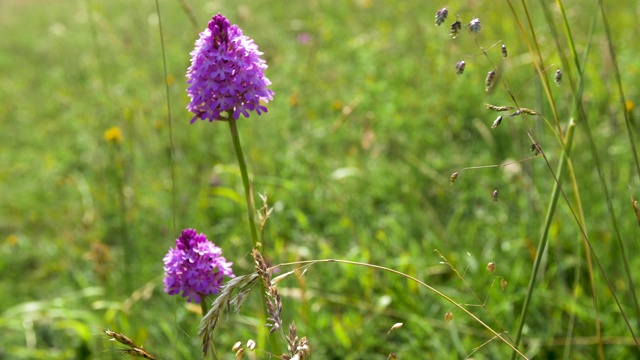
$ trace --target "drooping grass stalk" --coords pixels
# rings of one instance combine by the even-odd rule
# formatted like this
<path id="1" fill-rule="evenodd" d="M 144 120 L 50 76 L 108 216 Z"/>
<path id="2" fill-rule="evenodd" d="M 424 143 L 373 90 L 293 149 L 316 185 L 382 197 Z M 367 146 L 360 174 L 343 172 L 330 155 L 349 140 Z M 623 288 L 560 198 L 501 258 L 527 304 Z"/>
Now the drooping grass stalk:
<path id="1" fill-rule="evenodd" d="M 503 335 L 497 332 L 475 315 L 459 303 L 458 303 L 443 293 L 422 281 L 410 275 L 404 273 L 397 270 L 378 265 L 353 261 L 336 259 L 323 259 L 321 260 L 310 260 L 285 263 L 279 264 L 270 268 L 272 269 L 284 266 L 296 266 L 303 265 L 309 267 L 315 264 L 326 263 L 338 263 L 366 267 L 391 273 L 405 278 L 418 284 L 451 304 L 466 314 L 479 324 L 489 331 L 494 337 L 502 341 L 514 351 L 514 354 L 521 356 L 524 360 L 528 358 L 517 348 L 517 346 L 508 341 Z M 288 274 L 296 273 L 294 271 L 281 275 L 284 276 Z"/>

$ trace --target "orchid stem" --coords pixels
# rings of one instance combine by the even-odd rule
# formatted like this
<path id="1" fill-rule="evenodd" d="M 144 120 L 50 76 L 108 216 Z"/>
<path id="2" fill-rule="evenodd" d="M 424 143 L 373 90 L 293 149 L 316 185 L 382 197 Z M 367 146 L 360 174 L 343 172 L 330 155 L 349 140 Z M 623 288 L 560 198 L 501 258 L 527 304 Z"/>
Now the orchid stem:
<path id="1" fill-rule="evenodd" d="M 237 120 L 230 116 L 228 121 L 235 150 L 244 188 L 247 205 L 247 212 L 253 249 L 254 248 L 259 248 L 259 243 L 255 219 L 255 203 L 253 197 L 253 193 L 241 145 L 238 130 L 236 124 Z"/>

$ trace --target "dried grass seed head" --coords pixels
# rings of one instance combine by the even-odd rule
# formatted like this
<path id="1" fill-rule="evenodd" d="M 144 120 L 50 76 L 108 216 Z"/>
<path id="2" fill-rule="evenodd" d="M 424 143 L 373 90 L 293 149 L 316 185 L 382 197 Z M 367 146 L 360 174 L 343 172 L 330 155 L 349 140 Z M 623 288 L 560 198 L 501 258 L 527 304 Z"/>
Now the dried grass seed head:
<path id="1" fill-rule="evenodd" d="M 501 280 L 500 285 L 503 291 L 505 291 L 507 287 L 508 283 L 504 278 L 502 279 Z"/>
<path id="2" fill-rule="evenodd" d="M 493 274 L 495 272 L 496 266 L 494 262 L 489 262 L 486 267 L 486 271 L 487 270 L 489 274 Z"/>
<path id="3" fill-rule="evenodd" d="M 475 18 L 471 20 L 468 25 L 468 28 L 471 33 L 476 34 L 481 30 L 481 23 L 479 19 L 477 18 Z"/>
<path id="4" fill-rule="evenodd" d="M 555 81 L 556 85 L 560 86 L 562 81 L 562 71 L 559 69 L 558 68 L 555 74 L 554 83 Z"/>
<path id="5" fill-rule="evenodd" d="M 452 312 L 447 312 L 444 317 L 444 320 L 447 322 L 449 322 L 453 320 L 453 316 Z"/>
<path id="6" fill-rule="evenodd" d="M 530 151 L 533 152 L 534 152 L 534 156 L 536 156 L 542 152 L 540 145 L 537 143 L 533 143 L 530 148 Z"/>
<path id="7" fill-rule="evenodd" d="M 247 342 L 246 347 L 247 348 L 252 351 L 255 349 L 257 345 L 255 341 L 251 339 L 250 338 Z"/>
<path id="8" fill-rule="evenodd" d="M 465 61 L 462 60 L 456 63 L 456 74 L 459 75 L 463 74 L 465 69 L 466 65 Z"/>
<path id="9" fill-rule="evenodd" d="M 496 70 L 492 70 L 488 72 L 485 83 L 485 91 L 487 92 L 491 91 L 495 83 L 496 74 Z"/>
<path id="10" fill-rule="evenodd" d="M 493 129 L 497 128 L 501 123 L 502 121 L 503 116 L 501 115 L 496 118 L 496 119 L 493 123 L 491 127 Z"/>
<path id="11" fill-rule="evenodd" d="M 459 172 L 454 172 L 450 177 L 450 184 L 453 184 L 457 178 L 459 174 Z"/>
<path id="12" fill-rule="evenodd" d="M 435 22 L 436 26 L 440 26 L 446 19 L 448 15 L 448 11 L 446 7 L 437 11 L 435 17 Z"/>
<path id="13" fill-rule="evenodd" d="M 242 343 L 241 341 L 237 341 L 232 347 L 232 351 L 235 352 L 236 352 L 242 347 Z"/>
<path id="14" fill-rule="evenodd" d="M 506 59 L 508 55 L 507 48 L 505 44 L 503 43 L 501 46 L 501 51 L 503 58 L 505 58 Z"/>
<path id="15" fill-rule="evenodd" d="M 450 37 L 451 35 L 454 40 L 458 35 L 459 33 L 462 28 L 462 25 L 460 21 L 458 20 L 457 20 L 451 25 L 450 30 Z"/>

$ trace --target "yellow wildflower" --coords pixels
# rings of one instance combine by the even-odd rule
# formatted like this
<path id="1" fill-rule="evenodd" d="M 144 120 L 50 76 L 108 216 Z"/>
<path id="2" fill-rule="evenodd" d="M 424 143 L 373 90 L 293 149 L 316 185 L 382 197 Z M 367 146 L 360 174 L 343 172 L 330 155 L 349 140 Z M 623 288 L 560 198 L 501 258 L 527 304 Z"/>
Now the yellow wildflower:
<path id="1" fill-rule="evenodd" d="M 107 142 L 119 144 L 123 142 L 123 136 L 122 132 L 120 128 L 116 126 L 110 128 L 104 132 L 103 137 Z"/>

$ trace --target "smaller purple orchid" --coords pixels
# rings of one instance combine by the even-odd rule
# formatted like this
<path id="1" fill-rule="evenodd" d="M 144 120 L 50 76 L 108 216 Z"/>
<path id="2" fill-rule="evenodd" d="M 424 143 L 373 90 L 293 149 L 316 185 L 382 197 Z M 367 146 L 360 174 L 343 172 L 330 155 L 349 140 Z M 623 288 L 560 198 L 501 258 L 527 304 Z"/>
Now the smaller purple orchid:
<path id="1" fill-rule="evenodd" d="M 163 282 L 165 286 L 164 291 L 170 295 L 174 295 L 182 292 L 182 296 L 187 298 L 188 302 L 200 303 L 203 296 L 219 293 L 224 277 L 235 277 L 231 268 L 232 263 L 227 261 L 222 255 L 222 249 L 218 247 L 207 239 L 205 235 L 193 229 L 185 229 L 176 241 L 176 247 L 170 249 L 163 259 L 165 275 Z"/>

